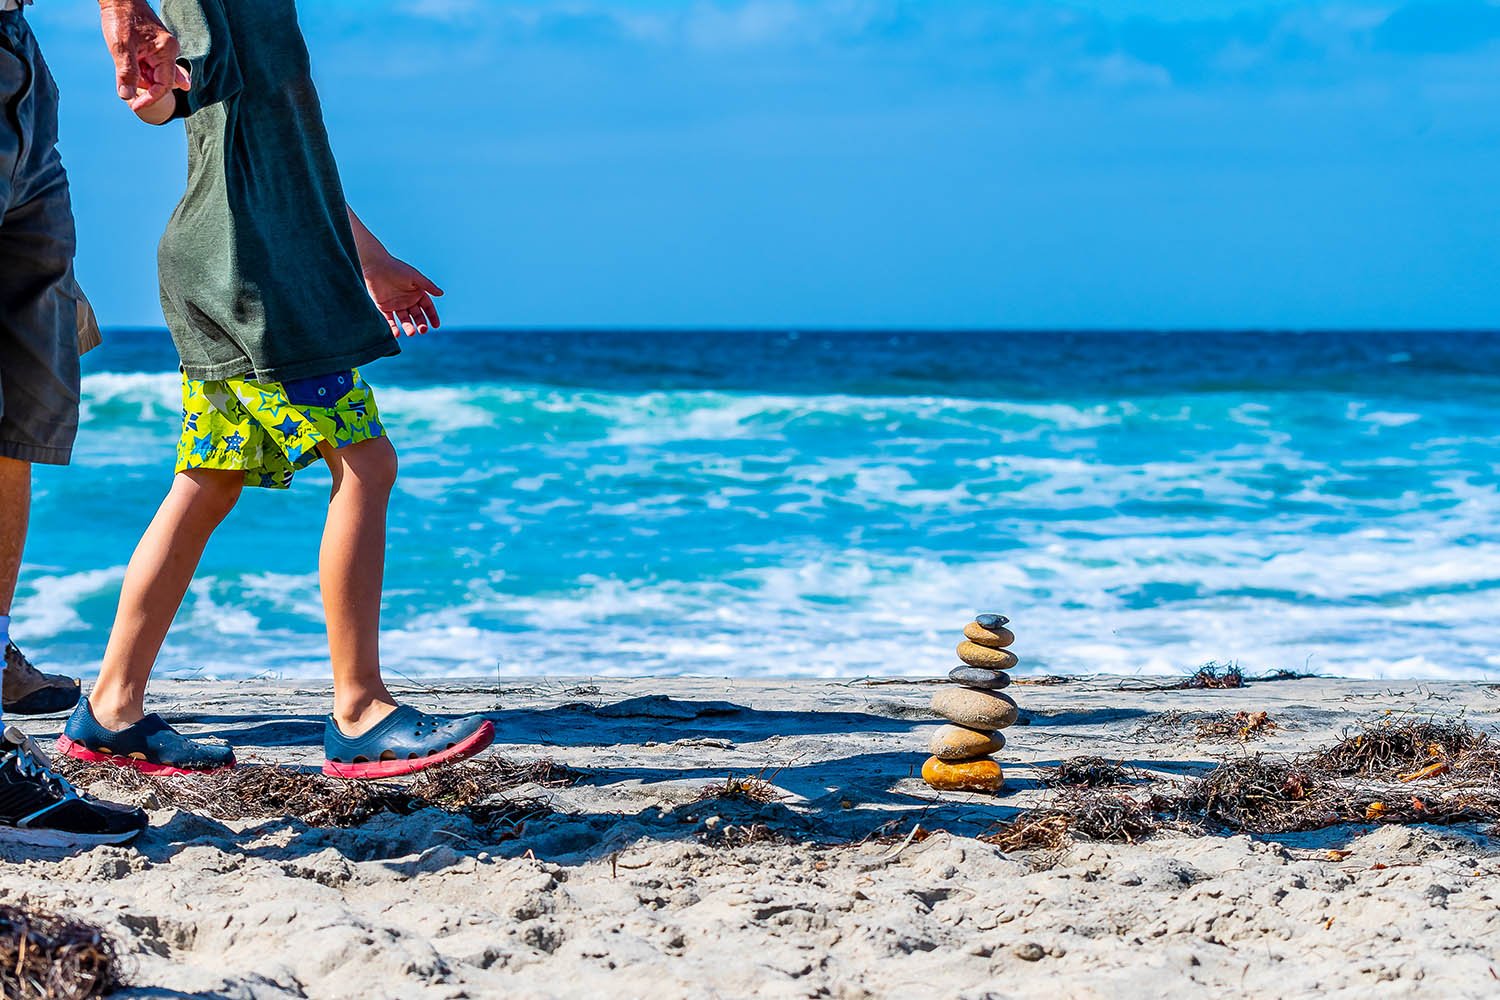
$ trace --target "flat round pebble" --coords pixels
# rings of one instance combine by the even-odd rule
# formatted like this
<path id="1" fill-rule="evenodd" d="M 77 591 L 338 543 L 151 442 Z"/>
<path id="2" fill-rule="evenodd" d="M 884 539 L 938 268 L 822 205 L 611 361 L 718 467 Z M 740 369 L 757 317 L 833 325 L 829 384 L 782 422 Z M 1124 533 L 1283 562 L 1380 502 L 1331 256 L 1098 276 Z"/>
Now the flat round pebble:
<path id="1" fill-rule="evenodd" d="M 980 614 L 975 617 L 974 621 L 983 628 L 992 630 L 1006 626 L 1010 620 L 1005 615 L 992 614 Z"/>
<path id="2" fill-rule="evenodd" d="M 985 730 L 1003 729 L 1015 724 L 1018 714 L 1018 705 L 1008 697 L 1002 694 L 965 687 L 944 687 L 933 695 L 931 708 L 951 722 L 974 729 Z"/>
<path id="3" fill-rule="evenodd" d="M 1014 667 L 1019 660 L 1014 653 L 1005 649 L 997 649 L 979 645 L 966 640 L 957 645 L 957 654 L 960 660 L 971 666 L 1002 670 Z"/>
<path id="4" fill-rule="evenodd" d="M 941 726 L 933 733 L 929 746 L 929 753 L 946 762 L 968 760 L 997 752 L 1005 747 L 1005 739 L 1002 733 L 974 729 L 952 724 Z"/>
<path id="5" fill-rule="evenodd" d="M 946 762 L 934 756 L 927 759 L 922 768 L 922 777 L 927 784 L 938 790 L 969 791 L 995 793 L 1003 786 L 1004 777 L 1000 764 L 992 758 L 985 757 L 964 761 Z"/>
<path id="6" fill-rule="evenodd" d="M 948 676 L 951 681 L 966 686 L 984 689 L 997 690 L 1006 688 L 1011 682 L 1010 676 L 1001 671 L 963 665 L 959 665 L 951 670 Z"/>
<path id="7" fill-rule="evenodd" d="M 966 638 L 978 644 L 996 648 L 1002 648 L 1011 645 L 1015 640 L 1015 636 L 1008 628 L 998 627 L 992 630 L 981 626 L 976 622 L 972 622 L 965 626 L 963 633 Z"/>

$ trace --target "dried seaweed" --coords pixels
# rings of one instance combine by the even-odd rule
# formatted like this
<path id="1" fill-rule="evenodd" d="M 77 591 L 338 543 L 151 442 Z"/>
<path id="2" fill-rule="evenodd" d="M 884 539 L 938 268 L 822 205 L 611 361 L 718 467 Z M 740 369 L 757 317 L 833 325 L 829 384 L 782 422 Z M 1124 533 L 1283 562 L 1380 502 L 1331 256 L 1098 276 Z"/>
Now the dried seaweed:
<path id="1" fill-rule="evenodd" d="M 725 799 L 764 804 L 778 801 L 783 797 L 781 792 L 769 782 L 759 777 L 739 778 L 727 777 L 722 781 L 710 783 L 701 788 L 697 796 L 697 801 L 721 800 Z"/>
<path id="2" fill-rule="evenodd" d="M 1253 683 L 1289 681 L 1315 678 L 1319 675 L 1309 672 L 1292 670 L 1283 668 L 1270 671 L 1252 678 L 1248 678 L 1247 681 Z"/>
<path id="3" fill-rule="evenodd" d="M 1047 810 L 1028 810 L 1018 815 L 1014 820 L 1000 824 L 991 832 L 980 837 L 981 841 L 997 846 L 1006 853 L 1035 850 L 1060 851 L 1068 842 L 1068 834 L 1071 824 L 1068 817 L 1058 812 Z"/>
<path id="4" fill-rule="evenodd" d="M 1075 756 L 1062 761 L 1054 768 L 1042 768 L 1041 782 L 1048 787 L 1079 787 L 1094 788 L 1109 787 L 1131 783 L 1143 777 L 1142 772 L 1118 762 L 1111 762 L 1100 756 Z"/>
<path id="5" fill-rule="evenodd" d="M 1171 686 L 1175 690 L 1200 689 L 1237 689 L 1245 686 L 1246 680 L 1240 667 L 1236 664 L 1223 665 L 1212 661 L 1201 666 L 1189 677 Z"/>
<path id="6" fill-rule="evenodd" d="M 1265 711 L 1253 712 L 1240 711 L 1232 713 L 1215 713 L 1197 723 L 1196 736 L 1199 741 L 1238 742 L 1243 743 L 1262 738 L 1277 729 L 1277 725 Z"/>
<path id="7" fill-rule="evenodd" d="M 1094 841 L 1134 843 L 1147 838 L 1159 830 L 1161 825 L 1150 802 L 1143 802 L 1129 795 L 1089 792 L 1080 792 L 1064 796 L 1056 808 L 1069 815 L 1071 822 L 1070 829 L 1073 834 Z"/>
<path id="8" fill-rule="evenodd" d="M 494 801 L 506 792 L 528 784 L 551 786 L 571 784 L 582 774 L 548 759 L 522 764 L 493 756 L 423 772 L 406 785 L 396 782 L 362 782 L 328 777 L 319 773 L 275 765 L 246 764 L 228 771 L 185 777 L 156 777 L 108 765 L 87 765 L 62 757 L 57 764 L 75 784 L 86 786 L 102 781 L 127 791 L 143 792 L 151 808 L 178 808 L 226 820 L 295 817 L 312 826 L 354 827 L 381 813 L 407 815 L 430 807 L 463 815 L 489 826 L 510 815 L 536 815 L 540 808 L 536 802 Z"/>
<path id="9" fill-rule="evenodd" d="M 111 939 L 99 928 L 78 919 L 11 904 L 0 904 L 0 994 L 7 1000 L 87 1000 L 109 994 L 121 985 L 117 952 Z"/>
<path id="10" fill-rule="evenodd" d="M 1479 732 L 1463 720 L 1419 720 L 1401 716 L 1344 732 L 1336 744 L 1289 760 L 1252 756 L 1226 762 L 1187 786 L 1180 795 L 1160 797 L 1161 808 L 1226 828 L 1256 833 L 1281 833 L 1313 830 L 1343 823 L 1373 822 L 1446 824 L 1500 820 L 1500 755 L 1487 735 Z"/>
<path id="11" fill-rule="evenodd" d="M 1157 797 L 1156 806 L 1183 821 L 1202 822 L 1235 830 L 1263 833 L 1276 833 L 1318 828 L 1336 822 L 1326 808 L 1314 804 L 1311 797 L 1319 787 L 1312 773 L 1293 762 L 1254 755 L 1223 763 L 1204 776 L 1190 782 L 1180 795 Z"/>
<path id="12" fill-rule="evenodd" d="M 1129 795 L 1088 790 L 1065 792 L 1050 805 L 1024 811 L 1011 821 L 1000 824 L 980 839 L 1007 852 L 1026 850 L 1059 850 L 1075 837 L 1095 841 L 1134 843 L 1148 838 L 1162 827 L 1150 802 L 1143 802 Z"/>
<path id="13" fill-rule="evenodd" d="M 1180 710 L 1173 709 L 1152 716 L 1140 723 L 1130 734 L 1128 738 L 1133 742 L 1142 743 L 1152 743 L 1172 741 L 1178 738 L 1191 721 L 1190 714 Z"/>
<path id="14" fill-rule="evenodd" d="M 1338 743 L 1315 754 L 1309 761 L 1309 766 L 1343 777 L 1363 777 L 1393 780 L 1445 762 L 1451 770 L 1461 765 L 1464 770 L 1486 775 L 1491 781 L 1500 767 L 1500 755 L 1487 736 L 1462 720 L 1415 719 L 1398 716 L 1369 725 L 1357 731 L 1345 730 Z"/>
<path id="15" fill-rule="evenodd" d="M 980 838 L 1007 851 L 1058 851 L 1073 839 L 1135 842 L 1165 828 L 1192 830 L 1212 829 L 1272 835 L 1316 830 L 1347 823 L 1493 824 L 1488 835 L 1500 838 L 1500 750 L 1493 739 L 1461 719 L 1414 719 L 1402 715 L 1344 732 L 1332 745 L 1291 758 L 1255 754 L 1236 757 L 1185 783 L 1155 787 L 1149 798 L 1092 790 L 1109 782 L 1109 761 L 1096 757 L 1071 758 L 1043 778 L 1043 784 L 1069 789 L 1044 806 L 1026 811 Z M 1263 732 L 1274 724 L 1262 713 L 1224 714 L 1217 720 L 1228 733 Z M 1185 726 L 1192 718 L 1181 712 L 1166 712 L 1148 721 L 1138 732 Z M 1070 785 L 1063 775 L 1071 773 L 1078 784 Z"/>

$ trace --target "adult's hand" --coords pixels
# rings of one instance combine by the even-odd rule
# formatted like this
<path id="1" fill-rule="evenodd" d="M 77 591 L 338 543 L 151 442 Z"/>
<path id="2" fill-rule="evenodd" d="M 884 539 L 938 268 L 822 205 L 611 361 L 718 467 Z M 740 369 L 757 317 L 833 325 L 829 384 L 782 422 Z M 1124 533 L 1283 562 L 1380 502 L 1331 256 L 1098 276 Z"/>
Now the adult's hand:
<path id="1" fill-rule="evenodd" d="M 191 85 L 186 73 L 176 63 L 180 51 L 177 40 L 166 28 L 145 0 L 99 0 L 102 31 L 116 66 L 118 94 L 134 111 L 154 104 L 174 89 L 188 90 Z"/>

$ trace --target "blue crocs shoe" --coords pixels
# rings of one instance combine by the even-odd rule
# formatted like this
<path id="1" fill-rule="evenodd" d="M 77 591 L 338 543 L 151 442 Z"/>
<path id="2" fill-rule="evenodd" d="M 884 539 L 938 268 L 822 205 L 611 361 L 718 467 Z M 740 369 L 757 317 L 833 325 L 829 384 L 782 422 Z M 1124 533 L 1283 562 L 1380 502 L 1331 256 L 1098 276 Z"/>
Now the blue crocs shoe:
<path id="1" fill-rule="evenodd" d="M 345 736 L 331 716 L 325 722 L 325 762 L 322 773 L 336 777 L 362 779 L 387 778 L 414 773 L 437 765 L 463 760 L 482 752 L 494 741 L 494 724 L 480 716 L 469 716 L 447 722 L 407 706 L 400 706 L 363 736 L 352 738 Z"/>
<path id="2" fill-rule="evenodd" d="M 166 776 L 208 773 L 233 768 L 236 763 L 233 749 L 225 745 L 196 741 L 179 734 L 156 714 L 147 715 L 143 720 L 117 732 L 102 727 L 94 717 L 88 699 L 81 699 L 56 742 L 59 753 L 83 762 L 109 764 L 133 769 L 149 775 Z"/>

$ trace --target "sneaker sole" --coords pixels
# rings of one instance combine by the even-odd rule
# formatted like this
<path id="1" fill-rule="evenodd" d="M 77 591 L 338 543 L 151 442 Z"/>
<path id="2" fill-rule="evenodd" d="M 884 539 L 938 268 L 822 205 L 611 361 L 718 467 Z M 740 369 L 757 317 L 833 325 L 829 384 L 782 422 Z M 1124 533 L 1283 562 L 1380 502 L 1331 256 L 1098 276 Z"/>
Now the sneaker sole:
<path id="1" fill-rule="evenodd" d="M 127 843 L 145 831 L 135 830 L 112 834 L 86 834 L 46 829 L 31 829 L 0 825 L 0 844 L 16 844 L 35 847 L 49 847 L 60 848 L 100 846 Z"/>
<path id="2" fill-rule="evenodd" d="M 222 767 L 195 769 L 155 763 L 121 755 L 104 754 L 90 750 L 62 734 L 57 740 L 56 747 L 59 753 L 73 759 L 90 764 L 106 764 L 134 770 L 147 775 L 168 777 L 173 776 L 194 776 L 220 773 L 233 769 L 237 762 L 232 762 Z"/>
<path id="3" fill-rule="evenodd" d="M 494 739 L 494 724 L 486 720 L 474 734 L 451 747 L 425 757 L 349 764 L 325 761 L 322 770 L 323 774 L 334 777 L 365 780 L 395 777 L 416 773 L 439 765 L 461 761 L 477 755 L 491 745 Z"/>

